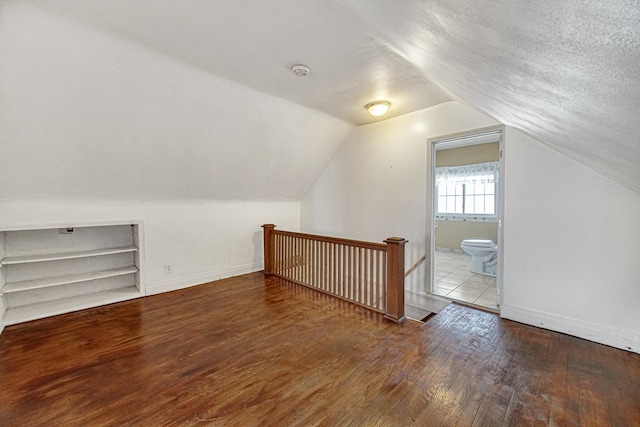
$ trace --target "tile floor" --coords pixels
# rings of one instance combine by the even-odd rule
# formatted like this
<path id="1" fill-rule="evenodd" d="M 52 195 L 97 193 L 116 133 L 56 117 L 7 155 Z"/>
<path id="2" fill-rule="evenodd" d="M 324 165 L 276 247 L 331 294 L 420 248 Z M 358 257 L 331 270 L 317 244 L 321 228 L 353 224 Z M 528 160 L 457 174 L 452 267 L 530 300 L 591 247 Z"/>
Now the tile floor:
<path id="1" fill-rule="evenodd" d="M 490 276 L 473 273 L 469 271 L 470 263 L 470 256 L 466 254 L 462 254 L 451 252 L 435 251 L 435 277 L 436 281 L 434 290 L 434 294 L 443 296 L 457 300 L 482 306 L 492 309 L 497 310 L 496 278 Z"/>

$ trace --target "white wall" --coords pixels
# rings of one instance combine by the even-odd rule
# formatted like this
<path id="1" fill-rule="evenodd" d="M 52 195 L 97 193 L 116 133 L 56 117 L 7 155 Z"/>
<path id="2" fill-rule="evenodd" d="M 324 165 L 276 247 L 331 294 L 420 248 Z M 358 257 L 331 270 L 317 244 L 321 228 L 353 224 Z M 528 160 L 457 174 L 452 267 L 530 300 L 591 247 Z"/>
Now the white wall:
<path id="1" fill-rule="evenodd" d="M 144 268 L 147 295 L 199 284 L 218 279 L 261 270 L 263 265 L 262 234 L 261 223 L 274 223 L 284 229 L 297 230 L 299 226 L 299 202 L 237 202 L 165 201 L 139 202 L 121 201 L 115 202 L 55 201 L 39 201 L 0 202 L 0 229 L 61 224 L 73 225 L 102 222 L 143 219 L 145 253 Z M 173 263 L 173 273 L 166 273 L 164 267 L 167 262 Z"/>
<path id="2" fill-rule="evenodd" d="M 111 34 L 77 24 L 31 2 L 3 1 L 0 5 L 0 131 L 2 138 L 0 158 L 0 200 L 40 198 L 163 200 L 300 200 L 354 126 L 330 116 L 212 75 L 190 65 Z"/>
<path id="3" fill-rule="evenodd" d="M 270 221 L 285 229 L 299 229 L 299 201 L 354 127 L 317 111 L 238 85 L 114 35 L 78 24 L 30 2 L 2 1 L 0 9 L 0 227 L 15 228 L 21 226 L 141 219 L 145 225 L 147 291 L 152 293 L 262 269 L 261 224 Z M 174 273 L 165 274 L 164 263 L 173 262 Z"/>
<path id="4" fill-rule="evenodd" d="M 493 119 L 453 101 L 358 129 L 328 116 L 235 84 L 122 39 L 73 23 L 25 1 L 0 2 L 0 151 L 0 227 L 138 219 L 144 220 L 147 292 L 160 292 L 261 268 L 260 223 L 273 222 L 281 228 L 378 241 L 392 235 L 408 238 L 407 267 L 425 253 L 428 148 L 426 138 L 497 124 Z M 511 129 L 507 133 L 503 316 L 639 352 L 640 348 L 640 261 L 640 196 Z M 423 268 L 410 277 L 410 287 L 424 287 Z M 353 130 L 353 134 L 324 171 L 326 164 Z M 173 262 L 174 273 L 164 273 L 164 263 Z"/>
<path id="5" fill-rule="evenodd" d="M 301 210 L 301 228 L 306 232 L 324 234 L 377 242 L 392 236 L 403 237 L 409 241 L 406 247 L 406 269 L 425 255 L 427 184 L 427 163 L 432 155 L 427 144 L 427 138 L 499 124 L 490 118 L 457 102 L 448 102 L 437 106 L 373 124 L 358 127 L 349 140 L 344 144 L 322 175 L 303 199 Z M 408 278 L 409 287 L 418 290 L 425 290 L 424 268 L 418 268 Z"/>
<path id="6" fill-rule="evenodd" d="M 504 274 L 503 317 L 556 330 L 640 353 L 640 195 L 554 151 L 516 130 L 508 128 L 505 155 L 505 165 Z"/>
<path id="7" fill-rule="evenodd" d="M 505 182 L 503 303 L 501 307 L 503 317 L 559 331 L 640 353 L 640 244 L 640 195 L 554 151 L 516 130 L 508 128 L 506 133 L 504 178 Z M 456 102 L 451 102 L 400 117 L 359 128 L 341 149 L 303 200 L 301 210 L 302 231 L 378 241 L 392 234 L 409 239 L 406 268 L 424 254 L 426 229 L 427 166 L 431 162 L 425 139 L 451 133 L 494 125 L 495 121 Z M 408 287 L 417 290 L 425 287 L 423 268 L 410 275 Z"/>

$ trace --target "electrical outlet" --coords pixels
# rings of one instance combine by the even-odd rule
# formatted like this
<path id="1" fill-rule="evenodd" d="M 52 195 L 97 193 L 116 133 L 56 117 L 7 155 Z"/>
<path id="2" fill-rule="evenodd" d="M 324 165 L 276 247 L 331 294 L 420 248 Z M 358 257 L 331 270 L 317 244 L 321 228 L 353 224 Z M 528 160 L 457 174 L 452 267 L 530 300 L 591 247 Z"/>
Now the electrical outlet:
<path id="1" fill-rule="evenodd" d="M 165 271 L 166 273 L 170 273 L 173 272 L 173 268 L 172 263 L 166 263 L 165 266 Z"/>

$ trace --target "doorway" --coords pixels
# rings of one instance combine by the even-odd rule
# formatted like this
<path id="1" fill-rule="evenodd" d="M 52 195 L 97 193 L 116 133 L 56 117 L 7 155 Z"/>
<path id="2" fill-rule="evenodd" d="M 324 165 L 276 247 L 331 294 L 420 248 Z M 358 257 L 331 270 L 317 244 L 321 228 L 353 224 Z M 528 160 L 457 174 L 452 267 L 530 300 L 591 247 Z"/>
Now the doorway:
<path id="1" fill-rule="evenodd" d="M 432 196 L 428 208 L 428 240 L 431 264 L 429 290 L 430 294 L 458 302 L 498 312 L 500 308 L 502 260 L 502 205 L 504 178 L 500 173 L 503 168 L 503 127 L 428 140 L 431 150 L 430 185 Z"/>

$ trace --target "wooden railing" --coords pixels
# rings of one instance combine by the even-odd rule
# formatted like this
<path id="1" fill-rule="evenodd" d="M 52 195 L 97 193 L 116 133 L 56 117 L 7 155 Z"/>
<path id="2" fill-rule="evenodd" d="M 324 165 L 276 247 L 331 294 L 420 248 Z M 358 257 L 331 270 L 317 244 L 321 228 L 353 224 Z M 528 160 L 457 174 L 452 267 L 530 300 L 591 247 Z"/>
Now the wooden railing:
<path id="1" fill-rule="evenodd" d="M 262 225 L 264 232 L 264 272 L 320 291 L 384 314 L 385 318 L 398 323 L 404 322 L 404 246 L 407 242 L 404 238 L 390 237 L 382 244 L 277 230 L 273 224 Z"/>

